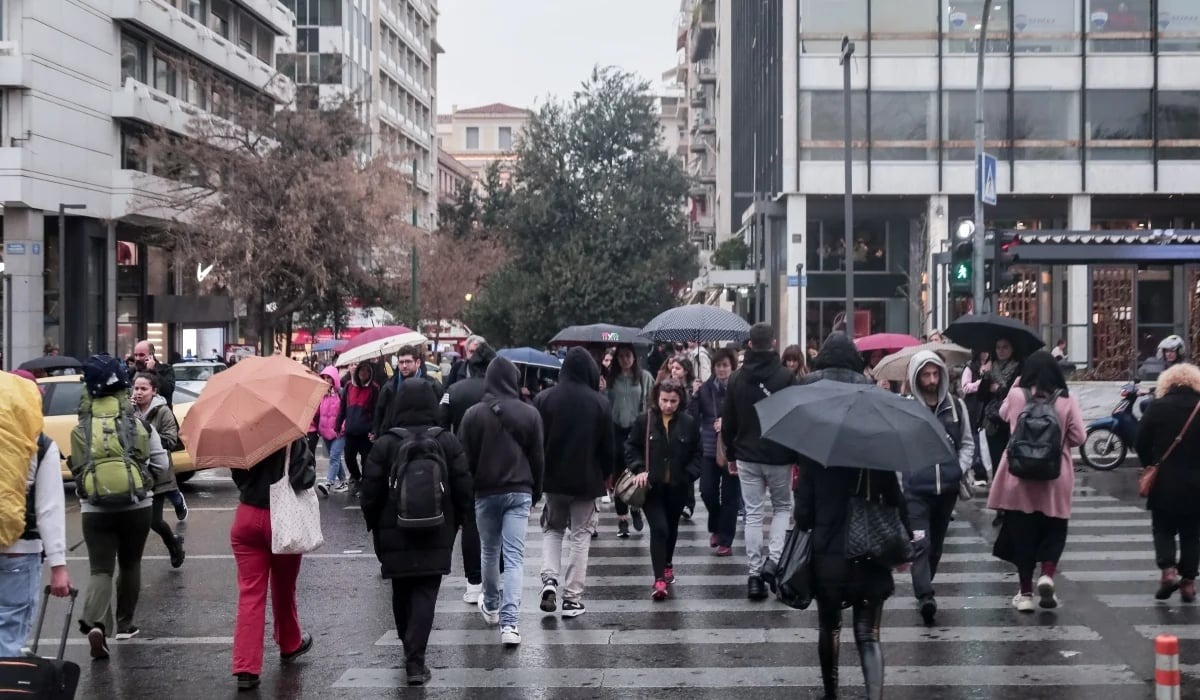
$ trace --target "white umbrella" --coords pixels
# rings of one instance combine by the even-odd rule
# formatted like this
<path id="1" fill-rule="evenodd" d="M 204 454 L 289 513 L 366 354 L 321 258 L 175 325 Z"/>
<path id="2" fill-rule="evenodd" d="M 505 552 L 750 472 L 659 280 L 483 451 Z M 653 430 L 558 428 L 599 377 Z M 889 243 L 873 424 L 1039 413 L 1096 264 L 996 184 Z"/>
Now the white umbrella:
<path id="1" fill-rule="evenodd" d="M 972 354 L 971 350 L 952 343 L 928 343 L 921 345 L 905 348 L 891 355 L 884 357 L 872 372 L 876 380 L 897 381 L 904 381 L 908 379 L 908 371 L 911 358 L 921 351 L 929 351 L 939 355 L 949 368 L 970 361 Z"/>
<path id="2" fill-rule="evenodd" d="M 407 346 L 423 346 L 428 341 L 422 334 L 414 331 L 376 340 L 346 351 L 344 354 L 340 355 L 335 363 L 337 367 L 345 367 L 350 365 L 383 357 L 394 353 Z"/>

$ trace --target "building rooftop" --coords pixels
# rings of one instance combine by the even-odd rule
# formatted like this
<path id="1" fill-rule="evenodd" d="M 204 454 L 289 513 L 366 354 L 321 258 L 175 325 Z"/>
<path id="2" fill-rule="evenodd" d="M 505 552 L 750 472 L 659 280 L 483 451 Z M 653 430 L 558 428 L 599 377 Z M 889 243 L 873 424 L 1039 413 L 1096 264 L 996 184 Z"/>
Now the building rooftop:
<path id="1" fill-rule="evenodd" d="M 532 114 L 531 110 L 513 106 L 502 103 L 493 103 L 482 106 L 462 109 L 455 109 L 453 115 L 481 115 L 504 114 L 521 114 L 525 115 Z"/>

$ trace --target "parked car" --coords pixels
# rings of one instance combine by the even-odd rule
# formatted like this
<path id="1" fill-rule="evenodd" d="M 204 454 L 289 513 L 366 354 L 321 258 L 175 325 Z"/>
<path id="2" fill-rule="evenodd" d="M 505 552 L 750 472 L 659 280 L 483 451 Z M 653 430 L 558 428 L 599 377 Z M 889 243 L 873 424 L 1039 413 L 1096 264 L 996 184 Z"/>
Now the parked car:
<path id="1" fill-rule="evenodd" d="M 65 464 L 71 448 L 70 433 L 78 423 L 77 415 L 84 386 L 81 375 L 47 376 L 37 380 L 43 394 L 44 432 L 57 443 L 61 453 L 62 461 L 60 465 L 64 480 L 73 480 L 72 475 Z M 181 424 L 190 406 L 198 397 L 197 393 L 186 388 L 177 387 L 173 397 L 175 417 Z M 172 453 L 172 463 L 176 472 L 177 481 L 184 482 L 190 479 L 195 470 L 191 456 L 184 450 Z"/>
<path id="2" fill-rule="evenodd" d="M 201 392 L 208 380 L 218 373 L 227 369 L 226 365 L 220 362 L 211 360 L 197 360 L 177 363 L 172 365 L 175 373 L 176 387 L 181 387 L 197 394 Z"/>

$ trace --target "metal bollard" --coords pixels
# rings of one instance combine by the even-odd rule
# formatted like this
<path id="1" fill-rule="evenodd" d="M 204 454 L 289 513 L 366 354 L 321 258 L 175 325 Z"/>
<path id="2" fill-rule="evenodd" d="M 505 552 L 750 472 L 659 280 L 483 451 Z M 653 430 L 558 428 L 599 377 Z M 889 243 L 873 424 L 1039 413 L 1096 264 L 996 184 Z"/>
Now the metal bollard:
<path id="1" fill-rule="evenodd" d="M 1179 646 L 1177 637 L 1172 635 L 1158 635 L 1155 641 L 1156 666 L 1155 673 L 1156 692 L 1155 700 L 1180 700 L 1181 686 L 1181 677 L 1178 652 Z"/>

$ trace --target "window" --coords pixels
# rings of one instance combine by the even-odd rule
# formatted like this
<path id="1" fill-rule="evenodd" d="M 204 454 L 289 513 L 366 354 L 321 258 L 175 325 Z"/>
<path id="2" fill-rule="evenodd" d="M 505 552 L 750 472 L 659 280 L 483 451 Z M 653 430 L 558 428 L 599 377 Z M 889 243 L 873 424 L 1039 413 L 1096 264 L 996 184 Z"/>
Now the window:
<path id="1" fill-rule="evenodd" d="M 1151 14 L 1151 0 L 1090 0 L 1088 9 L 1089 27 L 1088 25 L 1089 52 L 1101 53 L 1106 52 L 1150 52 L 1152 27 Z"/>
<path id="2" fill-rule="evenodd" d="M 320 54 L 319 71 L 320 80 L 315 82 L 319 82 L 325 84 L 340 84 L 342 80 L 343 55 L 339 53 L 327 53 L 325 54 Z"/>
<path id="3" fill-rule="evenodd" d="M 800 17 L 800 53 L 819 54 L 838 54 L 841 50 L 840 46 L 843 35 L 847 35 L 853 40 L 861 40 L 866 38 L 868 28 L 867 13 L 867 0 L 801 0 Z M 866 43 L 862 42 L 855 48 L 859 51 L 866 53 Z"/>
<path id="4" fill-rule="evenodd" d="M 209 93 L 207 87 L 200 81 L 194 69 L 189 72 L 185 85 L 185 89 L 184 100 L 202 109 L 207 110 Z"/>
<path id="5" fill-rule="evenodd" d="M 1158 95 L 1158 112 L 1156 116 L 1159 142 L 1159 158 L 1167 160 L 1200 160 L 1200 92 L 1177 92 L 1161 91 Z"/>
<path id="6" fill-rule="evenodd" d="M 1014 109 L 1013 118 L 1015 158 L 1027 160 L 1070 160 L 1079 158 L 1079 93 L 1067 92 L 1033 91 L 1025 92 L 1017 91 L 1014 96 Z"/>
<path id="7" fill-rule="evenodd" d="M 801 144 L 804 160 L 842 160 L 844 144 L 844 96 L 842 91 L 815 91 L 801 94 L 800 114 L 809 116 L 801 125 Z M 853 142 L 853 157 L 865 159 L 866 133 L 866 94 L 862 91 L 852 91 L 851 130 Z"/>
<path id="8" fill-rule="evenodd" d="M 1080 15 L 1079 0 L 1014 0 L 1014 50 L 1019 53 L 1079 53 Z"/>
<path id="9" fill-rule="evenodd" d="M 207 5 L 207 0 L 180 0 L 180 9 L 184 11 L 193 19 L 203 23 L 207 15 L 208 10 Z"/>
<path id="10" fill-rule="evenodd" d="M 1150 160 L 1152 146 L 1151 93 L 1146 91 L 1089 90 L 1086 96 L 1089 134 L 1088 151 L 1089 158 L 1101 160 Z"/>
<path id="11" fill-rule="evenodd" d="M 466 149 L 477 150 L 480 148 L 480 131 L 478 127 L 466 127 Z"/>
<path id="12" fill-rule="evenodd" d="M 814 272 L 837 272 L 845 270 L 845 237 L 843 220 L 809 220 L 807 240 L 809 264 Z M 857 221 L 854 236 L 854 258 L 855 272 L 888 272 L 888 221 Z"/>
<path id="13" fill-rule="evenodd" d="M 145 161 L 143 156 L 144 140 L 142 133 L 124 127 L 121 132 L 121 169 L 146 172 Z"/>
<path id="14" fill-rule="evenodd" d="M 343 0 L 319 0 L 317 23 L 321 26 L 340 26 L 342 23 L 342 4 Z"/>
<path id="15" fill-rule="evenodd" d="M 1160 40 L 1160 51 L 1169 52 L 1200 52 L 1200 11 L 1197 7 L 1195 0 L 1159 0 L 1158 24 Z"/>
<path id="16" fill-rule="evenodd" d="M 944 120 L 944 157 L 948 160 L 974 160 L 974 129 L 976 109 L 976 96 L 974 91 L 946 91 L 945 95 Z M 1008 100 L 1005 91 L 986 91 L 984 97 L 985 125 L 985 148 L 994 154 L 1008 145 Z"/>
<path id="17" fill-rule="evenodd" d="M 319 51 L 318 44 L 318 38 L 319 30 L 315 28 L 299 28 L 297 31 L 297 51 L 301 53 L 315 53 Z"/>
<path id="18" fill-rule="evenodd" d="M 227 0 L 210 0 L 210 7 L 209 28 L 226 39 L 230 38 L 230 7 Z"/>
<path id="19" fill-rule="evenodd" d="M 894 92 L 872 91 L 871 95 L 873 160 L 936 160 L 937 154 L 936 147 L 937 139 L 935 110 L 936 103 L 930 93 Z"/>
<path id="20" fill-rule="evenodd" d="M 512 127 L 499 127 L 498 132 L 498 137 L 499 149 L 505 151 L 512 150 L 513 146 L 513 138 Z"/>
<path id="21" fill-rule="evenodd" d="M 243 14 L 239 17 L 238 26 L 238 46 L 248 53 L 254 53 L 255 30 L 255 22 L 248 16 Z"/>
<path id="22" fill-rule="evenodd" d="M 315 24 L 315 16 L 310 18 L 309 5 L 310 0 L 294 0 L 295 4 L 295 12 L 298 26 L 302 26 Z"/>
<path id="23" fill-rule="evenodd" d="M 938 9 L 936 0 L 870 0 L 871 5 L 872 53 L 877 54 L 910 54 L 935 55 L 937 48 L 937 28 Z"/>
<path id="24" fill-rule="evenodd" d="M 142 83 L 146 82 L 146 42 L 128 35 L 122 35 L 121 44 L 121 57 L 122 83 L 129 77 Z"/>
<path id="25" fill-rule="evenodd" d="M 269 64 L 272 62 L 272 57 L 274 49 L 274 36 L 272 32 L 264 27 L 258 26 L 256 34 L 256 49 L 255 54 L 260 61 Z"/>
<path id="26" fill-rule="evenodd" d="M 154 51 L 154 80 L 153 87 L 172 96 L 178 96 L 177 75 L 174 59 L 160 52 Z"/>
<path id="27" fill-rule="evenodd" d="M 942 15 L 945 38 L 945 52 L 953 54 L 978 54 L 979 35 L 984 10 L 990 8 L 987 40 L 985 49 L 989 53 L 1007 53 L 1009 49 L 1009 0 L 960 0 L 948 4 Z"/>

